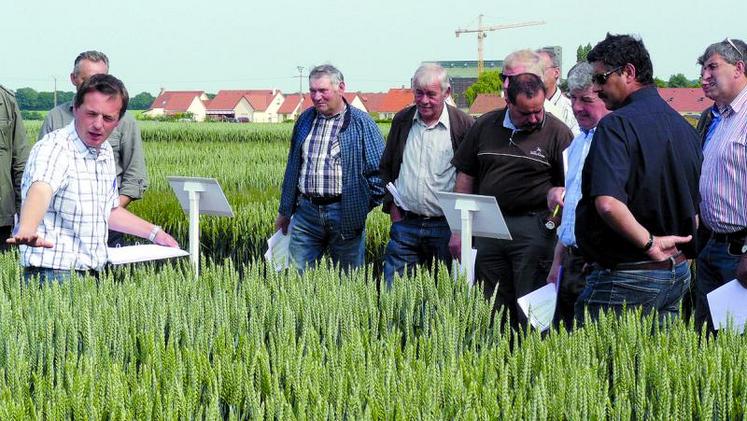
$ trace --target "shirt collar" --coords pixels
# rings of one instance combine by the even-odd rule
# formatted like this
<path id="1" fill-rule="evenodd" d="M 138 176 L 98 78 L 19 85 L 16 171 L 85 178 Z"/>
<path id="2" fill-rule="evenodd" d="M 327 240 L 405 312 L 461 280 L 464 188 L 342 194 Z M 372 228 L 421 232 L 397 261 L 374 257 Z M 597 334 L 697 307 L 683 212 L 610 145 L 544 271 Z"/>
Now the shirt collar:
<path id="1" fill-rule="evenodd" d="M 99 150 L 95 148 L 86 145 L 79 136 L 75 127 L 75 119 L 65 127 L 75 148 L 80 154 L 88 155 L 92 158 L 97 160 L 102 159 L 106 159 L 107 156 L 106 151 L 111 150 L 111 146 L 108 141 L 108 139 L 102 144 Z"/>
<path id="2" fill-rule="evenodd" d="M 553 104 L 553 105 L 557 105 L 557 104 L 560 99 L 562 95 L 561 91 L 559 87 L 556 87 L 555 93 L 549 98 L 547 98 L 549 102 Z"/>
<path id="3" fill-rule="evenodd" d="M 509 107 L 507 105 L 505 111 L 503 122 L 503 127 L 513 131 L 525 131 L 516 127 L 511 120 L 510 117 Z M 540 128 L 544 127 L 545 122 L 547 118 L 547 110 L 545 109 L 543 113 L 543 119 L 539 127 Z"/>
<path id="4" fill-rule="evenodd" d="M 442 124 L 445 128 L 445 129 L 450 130 L 450 125 L 447 107 L 445 102 L 440 116 L 438 120 L 432 127 L 436 127 L 438 124 Z M 421 120 L 419 113 L 416 108 L 416 111 L 413 117 L 413 121 L 416 121 L 425 126 L 428 127 L 426 123 Z"/>
<path id="5" fill-rule="evenodd" d="M 329 116 L 326 116 L 321 113 L 317 113 L 317 117 L 321 118 L 325 120 L 337 119 L 345 116 L 345 114 L 348 110 L 348 106 L 346 101 L 344 101 L 344 106 L 342 110 L 340 112 L 328 117 Z"/>

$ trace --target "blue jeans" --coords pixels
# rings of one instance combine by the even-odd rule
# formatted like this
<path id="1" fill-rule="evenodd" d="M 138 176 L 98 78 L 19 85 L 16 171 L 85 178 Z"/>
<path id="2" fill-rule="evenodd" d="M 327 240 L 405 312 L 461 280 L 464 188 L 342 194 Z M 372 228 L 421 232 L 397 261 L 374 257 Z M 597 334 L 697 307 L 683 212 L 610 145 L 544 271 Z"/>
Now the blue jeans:
<path id="1" fill-rule="evenodd" d="M 385 251 L 383 273 L 388 286 L 392 286 L 395 273 L 401 276 L 407 271 L 408 275 L 413 275 L 416 264 L 430 264 L 435 258 L 448 266 L 451 259 L 448 243 L 451 235 L 451 231 L 445 218 L 427 218 L 409 217 L 392 224 L 390 231 L 390 240 Z"/>
<path id="2" fill-rule="evenodd" d="M 584 310 L 587 309 L 592 320 L 598 317 L 600 310 L 613 311 L 619 315 L 623 308 L 642 308 L 644 315 L 656 310 L 660 320 L 677 315 L 679 311 L 679 306 L 682 296 L 689 286 L 691 275 L 688 262 L 685 261 L 667 270 L 612 270 L 595 267 L 591 274 L 587 277 L 586 286 L 575 305 L 576 318 L 581 325 L 584 320 Z"/>
<path id="3" fill-rule="evenodd" d="M 293 226 L 289 246 L 290 255 L 297 269 L 302 273 L 305 269 L 315 267 L 322 257 L 323 251 L 328 251 L 333 263 L 345 270 L 357 268 L 363 265 L 365 261 L 365 227 L 361 228 L 360 234 L 351 238 L 343 238 L 340 233 L 342 210 L 340 202 L 327 205 L 314 205 L 307 198 L 300 196 L 299 202 L 293 217 Z"/>
<path id="4" fill-rule="evenodd" d="M 729 253 L 728 248 L 728 243 L 709 239 L 697 258 L 695 288 L 695 301 L 696 305 L 695 316 L 695 321 L 696 327 L 700 330 L 703 324 L 706 323 L 709 331 L 713 332 L 714 328 L 707 300 L 707 294 L 715 289 L 736 278 L 736 268 L 742 255 L 734 255 Z"/>
<path id="5" fill-rule="evenodd" d="M 27 286 L 34 280 L 38 281 L 40 287 L 46 284 L 59 283 L 70 280 L 75 272 L 79 277 L 83 277 L 87 274 L 91 274 L 93 276 L 97 276 L 93 272 L 65 270 L 36 267 L 24 267 L 24 280 Z"/>

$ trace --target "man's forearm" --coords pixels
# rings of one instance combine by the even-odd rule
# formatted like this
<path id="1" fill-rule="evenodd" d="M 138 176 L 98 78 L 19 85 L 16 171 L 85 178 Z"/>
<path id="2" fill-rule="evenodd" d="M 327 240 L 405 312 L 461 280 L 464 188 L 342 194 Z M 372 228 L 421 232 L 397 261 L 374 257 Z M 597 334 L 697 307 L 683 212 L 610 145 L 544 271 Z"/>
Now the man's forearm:
<path id="1" fill-rule="evenodd" d="M 17 229 L 21 232 L 35 232 L 48 208 L 52 197 L 52 189 L 50 185 L 44 182 L 38 181 L 32 184 L 28 190 L 26 197 L 23 202 L 20 214 L 19 228 Z"/>
<path id="2" fill-rule="evenodd" d="M 462 172 L 457 172 L 457 174 L 454 191 L 458 193 L 473 193 L 474 185 L 474 177 L 468 175 Z"/>
<path id="3" fill-rule="evenodd" d="M 126 195 L 119 195 L 119 206 L 123 208 L 127 208 L 127 207 L 132 200 L 132 198 Z"/>
<path id="4" fill-rule="evenodd" d="M 136 236 L 147 239 L 155 225 L 133 214 L 127 210 L 121 207 L 116 208 L 112 209 L 109 219 L 109 228 L 112 230 Z"/>
<path id="5" fill-rule="evenodd" d="M 625 204 L 612 196 L 600 196 L 595 199 L 595 206 L 601 218 L 616 232 L 625 238 L 635 246 L 641 248 L 648 243 L 650 232 L 638 222 Z"/>

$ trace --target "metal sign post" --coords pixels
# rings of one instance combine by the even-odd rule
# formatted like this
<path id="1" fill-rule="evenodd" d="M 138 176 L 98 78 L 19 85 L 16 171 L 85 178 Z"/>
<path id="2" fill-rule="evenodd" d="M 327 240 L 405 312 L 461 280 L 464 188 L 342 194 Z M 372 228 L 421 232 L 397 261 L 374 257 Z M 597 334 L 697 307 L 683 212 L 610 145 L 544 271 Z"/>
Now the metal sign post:
<path id="1" fill-rule="evenodd" d="M 167 179 L 182 208 L 189 215 L 189 252 L 196 279 L 199 275 L 199 264 L 200 260 L 199 249 L 199 235 L 200 231 L 199 222 L 199 214 L 234 217 L 233 211 L 216 179 L 212 178 L 168 176 Z"/>

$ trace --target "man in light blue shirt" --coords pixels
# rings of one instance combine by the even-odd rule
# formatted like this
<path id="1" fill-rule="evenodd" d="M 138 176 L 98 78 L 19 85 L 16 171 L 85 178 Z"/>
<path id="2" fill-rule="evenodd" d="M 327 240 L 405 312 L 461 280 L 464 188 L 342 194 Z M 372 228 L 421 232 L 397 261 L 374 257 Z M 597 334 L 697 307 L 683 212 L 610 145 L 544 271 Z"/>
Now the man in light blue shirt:
<path id="1" fill-rule="evenodd" d="M 556 283 L 560 275 L 560 286 L 556 322 L 563 321 L 568 329 L 572 326 L 575 302 L 585 285 L 585 278 L 583 274 L 584 261 L 578 252 L 575 235 L 576 206 L 581 198 L 581 175 L 597 124 L 609 112 L 604 103 L 593 90 L 592 81 L 593 69 L 590 63 L 583 62 L 576 65 L 569 71 L 568 82 L 573 113 L 581 129 L 581 133 L 575 137 L 564 154 L 567 158 L 565 187 L 552 188 L 548 193 L 548 205 L 552 211 L 557 207 L 563 209 L 561 224 L 558 230 L 558 239 L 551 269 L 547 279 L 548 283 Z"/>

